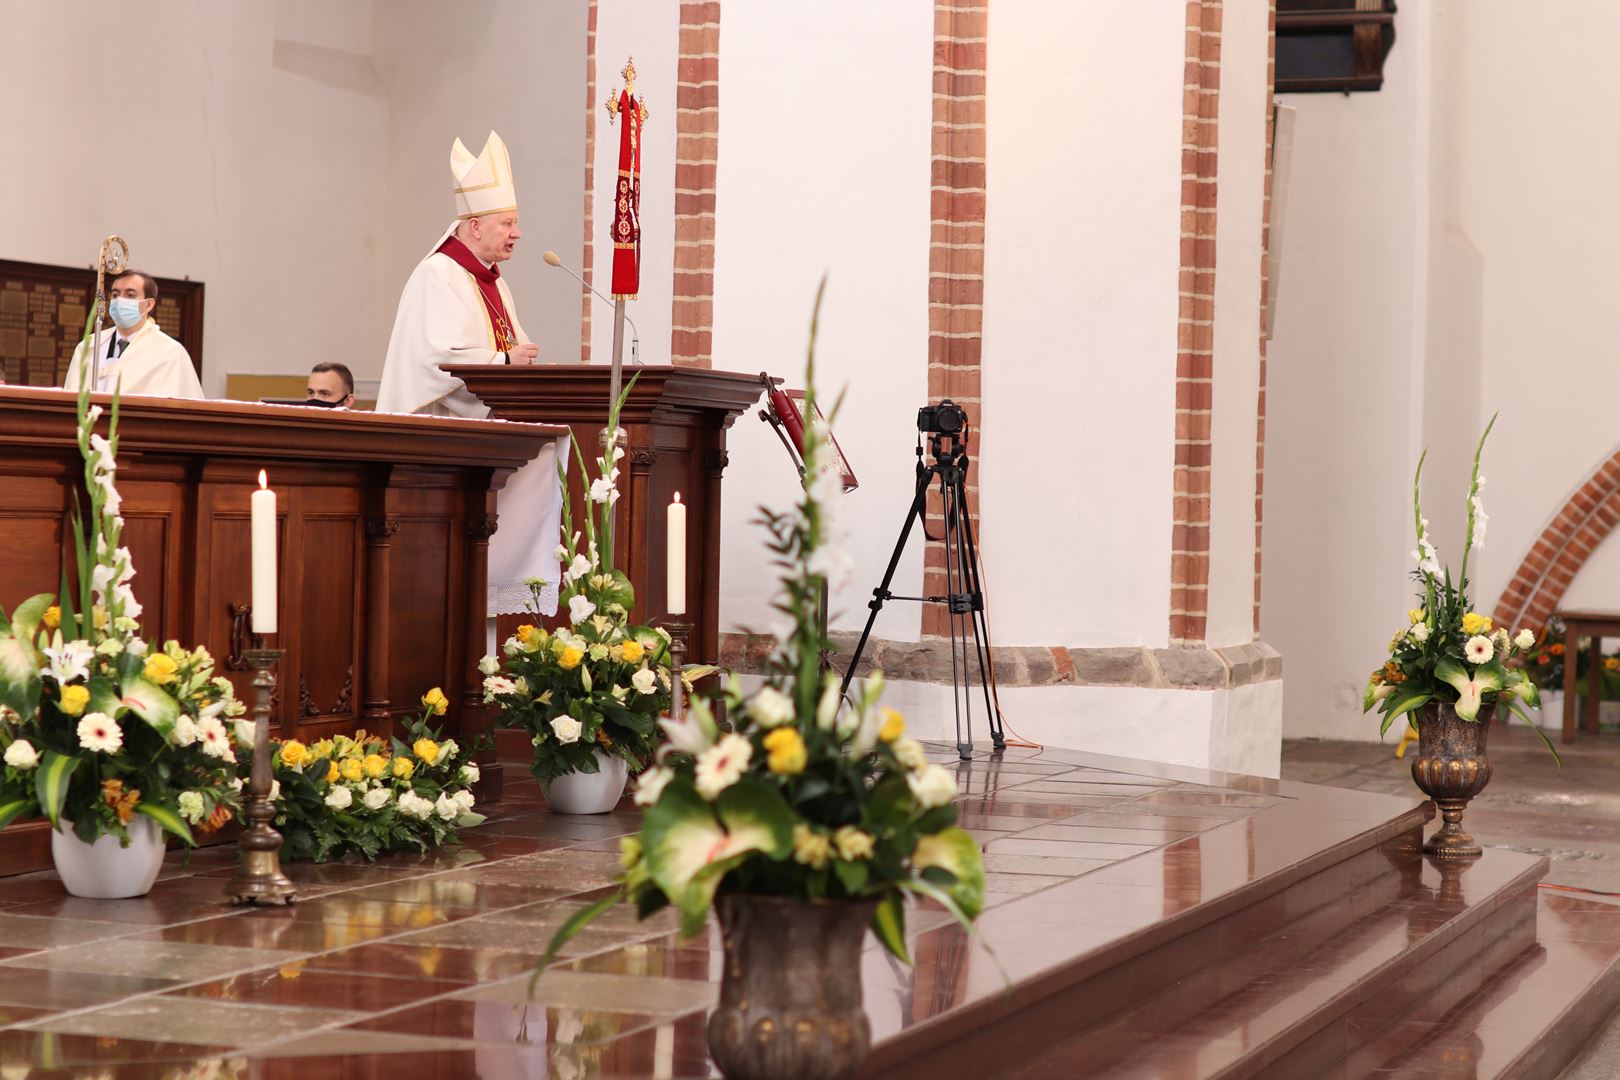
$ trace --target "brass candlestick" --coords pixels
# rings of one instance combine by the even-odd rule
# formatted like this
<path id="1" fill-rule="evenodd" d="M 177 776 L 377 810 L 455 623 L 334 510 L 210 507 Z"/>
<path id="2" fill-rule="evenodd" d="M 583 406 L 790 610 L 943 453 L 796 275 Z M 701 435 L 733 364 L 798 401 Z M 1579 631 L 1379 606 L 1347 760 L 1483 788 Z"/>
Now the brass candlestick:
<path id="1" fill-rule="evenodd" d="M 254 671 L 254 702 L 251 712 L 254 724 L 254 754 L 244 816 L 249 825 L 240 839 L 241 859 L 237 872 L 224 891 L 233 903 L 258 903 L 291 904 L 295 899 L 295 886 L 279 867 L 279 852 L 284 838 L 270 826 L 276 813 L 270 796 L 272 787 L 271 755 L 269 742 L 270 698 L 276 681 L 270 669 L 285 653 L 278 649 L 247 649 L 242 654 Z"/>
<path id="2" fill-rule="evenodd" d="M 692 629 L 692 624 L 681 622 L 665 622 L 664 627 L 670 635 L 671 669 L 671 717 L 673 724 L 680 725 L 684 718 L 685 692 L 682 670 L 687 648 L 687 637 Z"/>

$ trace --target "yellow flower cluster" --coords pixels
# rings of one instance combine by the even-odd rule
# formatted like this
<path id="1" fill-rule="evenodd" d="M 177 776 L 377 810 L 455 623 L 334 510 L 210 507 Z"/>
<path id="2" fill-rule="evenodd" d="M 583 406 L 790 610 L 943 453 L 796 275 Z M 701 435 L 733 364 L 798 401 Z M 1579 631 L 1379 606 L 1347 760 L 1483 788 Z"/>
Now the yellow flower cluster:
<path id="1" fill-rule="evenodd" d="M 1471 636 L 1490 633 L 1493 626 L 1492 618 L 1481 615 L 1476 612 L 1471 611 L 1464 614 L 1461 625 L 1463 633 Z"/>
<path id="2" fill-rule="evenodd" d="M 763 739 L 763 745 L 767 753 L 767 764 L 771 772 L 780 775 L 796 775 L 802 772 L 807 764 L 807 749 L 802 737 L 795 727 L 783 726 L 770 731 Z"/>
<path id="3" fill-rule="evenodd" d="M 153 653 L 146 661 L 143 672 L 145 678 L 158 685 L 165 685 L 174 681 L 179 667 L 174 660 L 164 653 Z"/>

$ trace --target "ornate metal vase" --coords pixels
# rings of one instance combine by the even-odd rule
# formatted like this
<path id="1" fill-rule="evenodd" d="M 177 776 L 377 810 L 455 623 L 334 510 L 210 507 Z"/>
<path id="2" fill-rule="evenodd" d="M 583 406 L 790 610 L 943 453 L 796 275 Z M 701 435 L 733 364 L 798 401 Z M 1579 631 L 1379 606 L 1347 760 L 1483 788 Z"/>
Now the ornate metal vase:
<path id="1" fill-rule="evenodd" d="M 768 896 L 724 895 L 717 902 L 726 951 L 720 1001 L 709 1020 L 707 1032 L 711 1056 L 727 1078 L 738 1080 L 838 1080 L 852 1076 L 870 1048 L 870 1027 L 863 1007 L 860 958 L 864 935 L 876 908 L 876 901 L 811 902 Z"/>
<path id="2" fill-rule="evenodd" d="M 1449 703 L 1430 703 L 1418 713 L 1419 751 L 1410 768 L 1416 785 L 1432 799 L 1441 813 L 1443 824 L 1424 846 L 1425 853 L 1439 859 L 1472 858 L 1483 854 L 1480 846 L 1462 827 L 1462 815 L 1469 801 L 1486 787 L 1492 772 L 1485 748 L 1494 705 L 1482 708 L 1476 723 L 1461 719 Z"/>

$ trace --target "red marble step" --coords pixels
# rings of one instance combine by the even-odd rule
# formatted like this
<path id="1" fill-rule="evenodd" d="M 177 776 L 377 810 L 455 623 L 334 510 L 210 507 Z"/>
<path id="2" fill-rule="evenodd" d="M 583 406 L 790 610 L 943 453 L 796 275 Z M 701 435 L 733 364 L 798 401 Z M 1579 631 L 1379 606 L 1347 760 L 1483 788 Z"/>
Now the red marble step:
<path id="1" fill-rule="evenodd" d="M 1542 890 L 1537 907 L 1537 938 L 1507 964 L 1447 1008 L 1443 1001 L 1421 1002 L 1373 1041 L 1345 1058 L 1341 1068 L 1319 1073 L 1324 1080 L 1554 1080 L 1620 1004 L 1620 906 L 1567 893 Z"/>

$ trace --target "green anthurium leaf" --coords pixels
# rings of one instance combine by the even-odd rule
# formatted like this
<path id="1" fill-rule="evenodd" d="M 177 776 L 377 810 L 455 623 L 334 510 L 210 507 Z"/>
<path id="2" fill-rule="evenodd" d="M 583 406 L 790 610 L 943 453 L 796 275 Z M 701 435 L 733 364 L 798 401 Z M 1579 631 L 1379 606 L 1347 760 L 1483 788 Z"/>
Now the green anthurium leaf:
<path id="1" fill-rule="evenodd" d="M 37 800 L 41 811 L 54 828 L 58 825 L 61 810 L 66 797 L 71 776 L 82 760 L 78 757 L 62 754 L 53 750 L 46 750 L 36 769 L 35 783 Z"/>
<path id="2" fill-rule="evenodd" d="M 90 693 L 90 700 L 84 712 L 99 712 L 109 716 L 115 716 L 123 703 L 112 680 L 104 676 L 96 675 L 89 680 L 87 687 Z"/>
<path id="3" fill-rule="evenodd" d="M 34 799 L 24 796 L 20 796 L 0 802 L 0 829 L 5 826 L 35 805 Z"/>
<path id="4" fill-rule="evenodd" d="M 969 919 L 976 917 L 983 908 L 985 881 L 981 854 L 977 842 L 964 830 L 953 827 L 932 835 L 921 837 L 911 860 L 916 870 L 937 867 L 950 873 L 956 881 L 947 889 L 956 904 Z"/>
<path id="5" fill-rule="evenodd" d="M 891 889 L 881 900 L 870 924 L 873 933 L 889 952 L 903 963 L 911 964 L 905 941 L 904 916 L 904 906 L 901 892 Z"/>
<path id="6" fill-rule="evenodd" d="M 1482 665 L 1470 674 L 1466 667 L 1446 658 L 1435 665 L 1435 676 L 1458 691 L 1458 701 L 1455 707 L 1458 717 L 1473 722 L 1478 716 L 1485 693 L 1501 690 L 1505 683 L 1505 671 L 1498 665 L 1492 664 Z"/>
<path id="7" fill-rule="evenodd" d="M 174 807 L 158 803 L 143 801 L 136 806 L 136 812 L 149 817 L 165 830 L 178 837 L 188 845 L 194 846 L 195 842 L 189 827 Z"/>
<path id="8" fill-rule="evenodd" d="M 11 615 L 11 632 L 18 638 L 29 641 L 33 638 L 46 611 L 54 601 L 52 594 L 46 593 L 33 596 L 18 605 Z"/>
<path id="9" fill-rule="evenodd" d="M 972 918 L 965 913 L 957 903 L 951 892 L 919 876 L 900 882 L 901 888 L 932 899 L 946 909 L 957 921 L 981 946 L 997 965 L 1006 981 L 1011 981 L 994 951 L 973 926 Z"/>
<path id="10" fill-rule="evenodd" d="M 791 851 L 793 814 L 775 787 L 756 781 L 740 781 L 724 792 L 712 807 L 686 779 L 677 779 L 665 788 L 658 802 L 646 811 L 642 832 L 648 867 L 653 880 L 688 919 L 695 918 L 702 924 L 721 874 L 703 872 L 722 863 L 729 869 L 742 856 L 756 851 L 778 860 Z"/>
<path id="11" fill-rule="evenodd" d="M 125 680 L 121 688 L 122 704 L 132 711 L 158 732 L 166 737 L 171 733 L 180 713 L 179 703 L 166 690 L 141 676 Z"/>
<path id="12" fill-rule="evenodd" d="M 28 639 L 0 633 L 0 703 L 13 709 L 25 722 L 32 719 L 40 696 L 42 682 L 39 670 L 40 657 Z"/>

